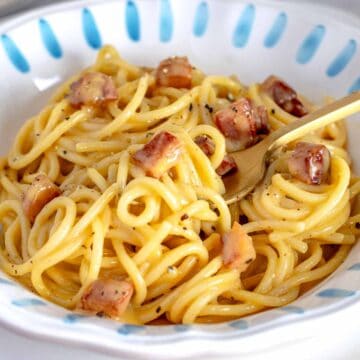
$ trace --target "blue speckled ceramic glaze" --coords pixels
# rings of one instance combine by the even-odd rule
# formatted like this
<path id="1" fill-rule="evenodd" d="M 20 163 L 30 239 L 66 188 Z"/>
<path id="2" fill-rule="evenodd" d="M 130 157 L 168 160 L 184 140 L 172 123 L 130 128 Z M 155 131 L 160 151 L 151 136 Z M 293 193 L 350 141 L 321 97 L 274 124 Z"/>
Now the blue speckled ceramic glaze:
<path id="1" fill-rule="evenodd" d="M 52 29 L 50 25 L 46 20 L 40 18 L 39 22 L 39 26 L 42 40 L 44 44 L 50 55 L 54 57 L 55 58 L 61 58 L 62 54 L 62 50 L 58 40 Z"/>
<path id="2" fill-rule="evenodd" d="M 252 31 L 255 18 L 256 9 L 253 4 L 247 4 L 242 11 L 237 24 L 233 32 L 233 40 L 232 42 L 234 47 L 241 48 L 245 47 L 247 44 Z"/>
<path id="3" fill-rule="evenodd" d="M 125 15 L 125 19 L 128 35 L 133 41 L 139 41 L 140 39 L 140 21 L 139 14 L 138 12 L 136 3 L 133 1 L 128 1 L 126 7 Z"/>
<path id="4" fill-rule="evenodd" d="M 30 71 L 30 66 L 27 60 L 24 56 L 21 51 L 13 40 L 6 34 L 2 34 L 1 37 L 2 44 L 8 58 L 17 70 L 22 73 L 26 73 Z"/>
<path id="5" fill-rule="evenodd" d="M 277 44 L 280 40 L 286 28 L 287 21 L 287 17 L 286 13 L 282 12 L 280 12 L 276 17 L 273 24 L 269 30 L 264 40 L 264 46 L 268 48 L 272 48 L 277 45 Z"/>
<path id="6" fill-rule="evenodd" d="M 90 47 L 94 49 L 98 49 L 101 47 L 102 43 L 100 34 L 96 22 L 92 13 L 88 8 L 84 8 L 82 12 L 82 24 L 85 40 L 86 38 L 87 43 Z"/>
<path id="7" fill-rule="evenodd" d="M 174 20 L 173 15 L 172 8 L 169 0 L 160 0 L 160 9 L 159 30 L 159 34 L 160 34 L 159 38 L 161 42 L 168 42 L 171 40 L 173 33 Z"/>
<path id="8" fill-rule="evenodd" d="M 324 37 L 326 32 L 326 29 L 324 25 L 316 25 L 311 31 L 304 39 L 299 47 L 297 52 L 296 61 L 300 64 L 305 64 L 309 62 L 313 57 L 316 53 L 319 48 Z"/>
<path id="9" fill-rule="evenodd" d="M 199 37 L 203 36 L 205 34 L 208 22 L 209 16 L 209 7 L 207 2 L 206 1 L 202 1 L 202 2 L 198 4 L 195 14 L 194 18 L 193 31 L 194 36 Z"/>

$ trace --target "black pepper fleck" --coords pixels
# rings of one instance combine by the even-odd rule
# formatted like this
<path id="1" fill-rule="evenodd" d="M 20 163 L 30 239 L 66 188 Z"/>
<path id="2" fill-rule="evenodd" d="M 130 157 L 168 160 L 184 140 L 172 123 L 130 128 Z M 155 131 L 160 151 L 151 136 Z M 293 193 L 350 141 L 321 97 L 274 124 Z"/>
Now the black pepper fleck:
<path id="1" fill-rule="evenodd" d="M 271 114 L 274 115 L 275 113 L 275 109 L 271 109 Z"/>
<path id="2" fill-rule="evenodd" d="M 190 217 L 186 214 L 183 214 L 181 217 L 181 221 L 183 221 L 189 218 Z"/>
<path id="3" fill-rule="evenodd" d="M 355 225 L 356 229 L 360 229 L 360 222 L 356 222 Z"/>
<path id="4" fill-rule="evenodd" d="M 191 112 L 193 108 L 193 104 L 191 102 L 189 106 L 189 111 Z"/>
<path id="5" fill-rule="evenodd" d="M 218 208 L 217 208 L 213 209 L 213 210 L 218 217 L 220 214 L 220 212 Z"/>
<path id="6" fill-rule="evenodd" d="M 211 113 L 213 112 L 213 106 L 212 108 L 209 104 L 205 104 L 205 108 Z"/>
<path id="7" fill-rule="evenodd" d="M 156 309 L 156 313 L 160 313 L 161 311 L 161 306 L 158 306 Z"/>
<path id="8" fill-rule="evenodd" d="M 245 215 L 243 214 L 239 216 L 239 221 L 241 225 L 247 224 L 249 221 L 248 217 Z"/>

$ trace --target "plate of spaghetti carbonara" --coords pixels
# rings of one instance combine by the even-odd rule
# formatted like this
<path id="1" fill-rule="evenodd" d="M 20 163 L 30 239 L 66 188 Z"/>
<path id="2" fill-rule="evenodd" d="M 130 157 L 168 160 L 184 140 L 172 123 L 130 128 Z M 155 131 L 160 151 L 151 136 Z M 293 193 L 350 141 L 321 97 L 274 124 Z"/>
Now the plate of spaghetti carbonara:
<path id="1" fill-rule="evenodd" d="M 95 64 L 61 86 L 45 109 L 25 123 L 18 133 L 7 157 L 3 159 L 1 173 L 1 202 L 4 238 L 1 255 L 1 268 L 41 296 L 65 307 L 121 320 L 132 316 L 135 322 L 144 324 L 161 319 L 170 323 L 217 322 L 288 304 L 334 271 L 342 262 L 355 242 L 359 216 L 351 205 L 360 190 L 360 183 L 350 169 L 350 158 L 345 148 L 346 130 L 342 120 L 305 137 L 274 154 L 263 182 L 242 201 L 228 206 L 222 196 L 226 190 L 221 179 L 238 170 L 231 152 L 252 146 L 272 131 L 308 113 L 312 105 L 306 106 L 292 87 L 279 77 L 270 76 L 263 83 L 246 86 L 236 79 L 223 76 L 207 76 L 191 64 L 186 57 L 174 56 L 161 61 L 156 69 L 137 67 L 123 60 L 113 47 L 105 46 L 99 52 Z"/>
<path id="2" fill-rule="evenodd" d="M 225 64 L 209 72 L 198 64 L 196 50 L 184 46 L 149 63 L 146 57 L 101 40 L 95 14 L 103 6 L 99 3 L 93 10 L 81 9 L 85 40 L 94 49 L 79 71 L 69 71 L 70 76 L 51 81 L 52 62 L 46 70 L 47 80 L 37 75 L 31 79 L 38 89 L 58 83 L 42 96 L 42 106 L 19 122 L 0 160 L 0 267 L 4 280 L 19 285 L 15 288 L 34 300 L 29 305 L 44 304 L 86 324 L 98 323 L 140 331 L 146 328 L 158 329 L 163 335 L 170 326 L 221 326 L 225 324 L 247 324 L 248 318 L 260 322 L 263 314 L 288 308 L 301 312 L 303 299 L 315 296 L 314 306 L 319 307 L 323 298 L 355 299 L 358 288 L 346 283 L 323 287 L 355 250 L 360 230 L 360 210 L 358 200 L 360 182 L 353 165 L 353 154 L 348 145 L 348 129 L 344 119 L 305 135 L 275 151 L 269 161 L 264 179 L 245 197 L 229 206 L 224 199 L 226 178 L 238 171 L 232 152 L 252 147 L 274 131 L 314 111 L 322 104 L 295 87 L 300 82 L 277 67 L 252 81 L 243 81 L 241 65 L 235 75 L 229 74 Z M 15 43 L 15 37 L 6 34 L 1 37 L 8 61 L 21 72 L 13 77 L 28 76 L 26 54 Z M 40 19 L 40 30 L 47 52 L 57 55 L 69 50 L 56 39 L 56 21 L 51 25 L 50 17 Z M 140 36 L 134 24 L 138 10 L 135 2 L 119 2 L 133 25 L 126 23 L 129 37 Z M 243 33 L 234 35 L 234 47 L 244 41 Z M 11 115 L 17 108 L 2 112 Z M 298 57 L 305 63 L 306 53 Z M 333 101 L 329 95 L 322 103 Z"/>

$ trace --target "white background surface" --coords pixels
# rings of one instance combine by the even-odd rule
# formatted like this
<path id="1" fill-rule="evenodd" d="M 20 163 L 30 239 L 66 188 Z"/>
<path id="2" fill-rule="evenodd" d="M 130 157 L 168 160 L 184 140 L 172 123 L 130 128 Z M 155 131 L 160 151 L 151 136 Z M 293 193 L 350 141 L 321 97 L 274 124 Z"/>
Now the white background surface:
<path id="1" fill-rule="evenodd" d="M 294 327 L 301 327 L 304 335 L 302 340 L 295 340 L 281 346 L 277 345 L 264 351 L 253 353 L 246 353 L 240 358 L 255 360 L 279 360 L 283 359 L 300 360 L 320 360 L 324 359 L 328 360 L 337 359 L 345 360 L 350 359 L 360 359 L 360 303 L 340 312 L 324 318 L 313 320 L 300 324 L 295 324 Z M 68 346 L 41 341 L 21 336 L 0 327 L 0 360 L 7 360 L 62 360 L 66 359 L 89 360 L 106 360 L 115 359 L 114 357 L 91 352 L 85 349 L 81 349 Z M 360 0 L 324 0 L 315 2 L 338 6 L 360 16 Z M 306 330 L 317 326 L 321 329 L 316 336 L 306 336 Z M 290 331 L 287 329 L 274 332 L 274 344 L 281 342 L 281 331 Z M 53 3 L 49 0 L 31 2 L 34 3 Z M 233 346 L 224 342 L 222 346 Z M 0 0 L 0 5 L 8 1 Z M 26 0 L 21 2 L 26 4 Z"/>

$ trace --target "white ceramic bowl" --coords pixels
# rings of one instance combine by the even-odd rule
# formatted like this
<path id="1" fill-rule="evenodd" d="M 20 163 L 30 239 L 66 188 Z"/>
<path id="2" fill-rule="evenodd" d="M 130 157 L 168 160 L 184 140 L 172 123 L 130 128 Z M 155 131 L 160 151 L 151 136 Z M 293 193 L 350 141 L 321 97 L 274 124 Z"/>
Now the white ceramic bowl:
<path id="1" fill-rule="evenodd" d="M 329 9 L 306 4 L 297 5 L 280 2 L 255 0 L 251 3 L 240 1 L 193 0 L 174 1 L 119 0 L 107 2 L 99 1 L 79 1 L 36 10 L 0 26 L 0 116 L 1 152 L 5 154 L 16 132 L 26 118 L 40 110 L 57 84 L 80 69 L 93 62 L 98 48 L 105 43 L 114 44 L 126 59 L 137 64 L 156 65 L 161 58 L 176 54 L 189 56 L 191 62 L 209 73 L 237 74 L 244 83 L 260 81 L 273 72 L 288 80 L 295 88 L 315 101 L 320 101 L 324 95 L 341 96 L 360 87 L 360 20 L 351 16 Z M 290 335 L 293 323 L 338 310 L 360 300 L 360 244 L 358 244 L 338 270 L 318 286 L 289 306 L 246 317 L 240 320 L 214 325 L 134 326 L 92 317 L 81 317 L 43 300 L 18 285 L 0 273 L 0 323 L 19 331 L 38 337 L 73 343 L 130 357 L 165 359 L 216 353 L 220 342 L 236 342 L 240 345 L 250 340 L 249 335 L 259 334 L 269 343 L 268 331 L 280 325 L 288 326 Z M 360 135 L 360 127 L 355 119 L 349 122 L 350 150 L 356 164 L 360 169 L 360 150 L 355 144 Z"/>

